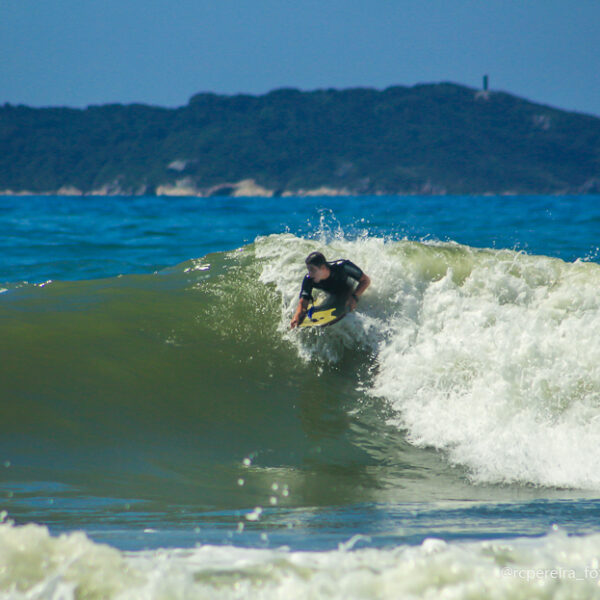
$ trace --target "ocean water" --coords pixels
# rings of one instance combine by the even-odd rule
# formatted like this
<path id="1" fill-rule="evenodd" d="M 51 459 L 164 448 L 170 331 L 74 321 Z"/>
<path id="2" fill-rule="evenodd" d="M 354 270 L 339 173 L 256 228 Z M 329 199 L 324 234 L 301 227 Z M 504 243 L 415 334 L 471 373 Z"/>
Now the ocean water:
<path id="1" fill-rule="evenodd" d="M 264 199 L 0 197 L 0 598 L 600 598 L 600 197 L 514 197 L 397 197 Z M 334 327 L 316 331 L 289 331 L 307 254 L 314 250 L 358 263 L 373 279 L 357 310 Z"/>

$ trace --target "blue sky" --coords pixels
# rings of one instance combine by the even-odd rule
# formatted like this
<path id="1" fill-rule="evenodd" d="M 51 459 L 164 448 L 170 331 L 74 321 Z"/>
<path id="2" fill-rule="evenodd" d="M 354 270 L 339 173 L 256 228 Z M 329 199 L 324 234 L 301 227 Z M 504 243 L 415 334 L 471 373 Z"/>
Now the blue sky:
<path id="1" fill-rule="evenodd" d="M 321 88 L 376 87 L 450 81 L 478 88 L 485 73 L 489 74 L 491 89 L 506 91 L 545 104 L 600 116 L 600 0 L 344 0 L 42 0 L 0 0 L 0 103 L 82 107 L 91 104 L 138 102 L 171 107 L 186 104 L 191 95 L 203 91 L 260 94 L 283 86 L 307 90 Z"/>

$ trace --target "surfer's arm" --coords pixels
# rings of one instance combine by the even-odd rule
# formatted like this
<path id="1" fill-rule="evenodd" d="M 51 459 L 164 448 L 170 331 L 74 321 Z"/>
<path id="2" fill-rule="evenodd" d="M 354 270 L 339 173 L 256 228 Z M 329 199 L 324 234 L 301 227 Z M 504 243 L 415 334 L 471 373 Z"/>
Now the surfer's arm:
<path id="1" fill-rule="evenodd" d="M 305 298 L 300 298 L 298 305 L 293 318 L 291 322 L 291 328 L 294 328 L 300 324 L 305 316 L 307 312 L 309 301 Z"/>
<path id="2" fill-rule="evenodd" d="M 371 282 L 370 278 L 364 273 L 362 273 L 357 286 L 350 296 L 348 302 L 349 309 L 352 311 L 355 309 L 359 298 L 369 286 Z"/>

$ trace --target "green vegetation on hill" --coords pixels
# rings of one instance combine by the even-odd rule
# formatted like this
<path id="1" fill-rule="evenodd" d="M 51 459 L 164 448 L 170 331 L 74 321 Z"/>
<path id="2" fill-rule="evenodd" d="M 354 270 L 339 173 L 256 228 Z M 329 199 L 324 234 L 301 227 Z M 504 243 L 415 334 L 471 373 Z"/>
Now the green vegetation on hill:
<path id="1" fill-rule="evenodd" d="M 154 193 L 171 185 L 208 194 L 228 193 L 232 188 L 224 185 L 250 179 L 273 193 L 296 192 L 324 186 L 357 194 L 388 193 L 583 193 L 600 191 L 600 118 L 540 106 L 505 93 L 485 93 L 453 84 L 391 87 L 383 91 L 368 89 L 301 91 L 290 89 L 277 90 L 263 96 L 198 94 L 187 105 L 176 110 L 140 105 L 91 106 L 84 110 L 61 108 L 34 108 L 6 105 L 0 108 L 0 190 L 50 192 L 71 186 L 86 193 L 102 190 L 106 193 Z"/>

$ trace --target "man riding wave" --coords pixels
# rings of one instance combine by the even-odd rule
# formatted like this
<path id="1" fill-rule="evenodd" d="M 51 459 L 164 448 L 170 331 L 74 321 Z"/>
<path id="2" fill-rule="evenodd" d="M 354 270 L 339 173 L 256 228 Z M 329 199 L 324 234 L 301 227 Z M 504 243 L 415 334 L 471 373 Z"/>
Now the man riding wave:
<path id="1" fill-rule="evenodd" d="M 299 302 L 291 323 L 291 328 L 297 327 L 305 318 L 314 288 L 322 290 L 332 295 L 346 300 L 346 305 L 349 311 L 353 311 L 356 307 L 359 298 L 371 283 L 370 278 L 357 266 L 349 260 L 340 260 L 329 263 L 321 252 L 312 252 L 305 260 L 308 271 L 302 282 Z M 356 288 L 352 279 L 357 282 Z"/>

